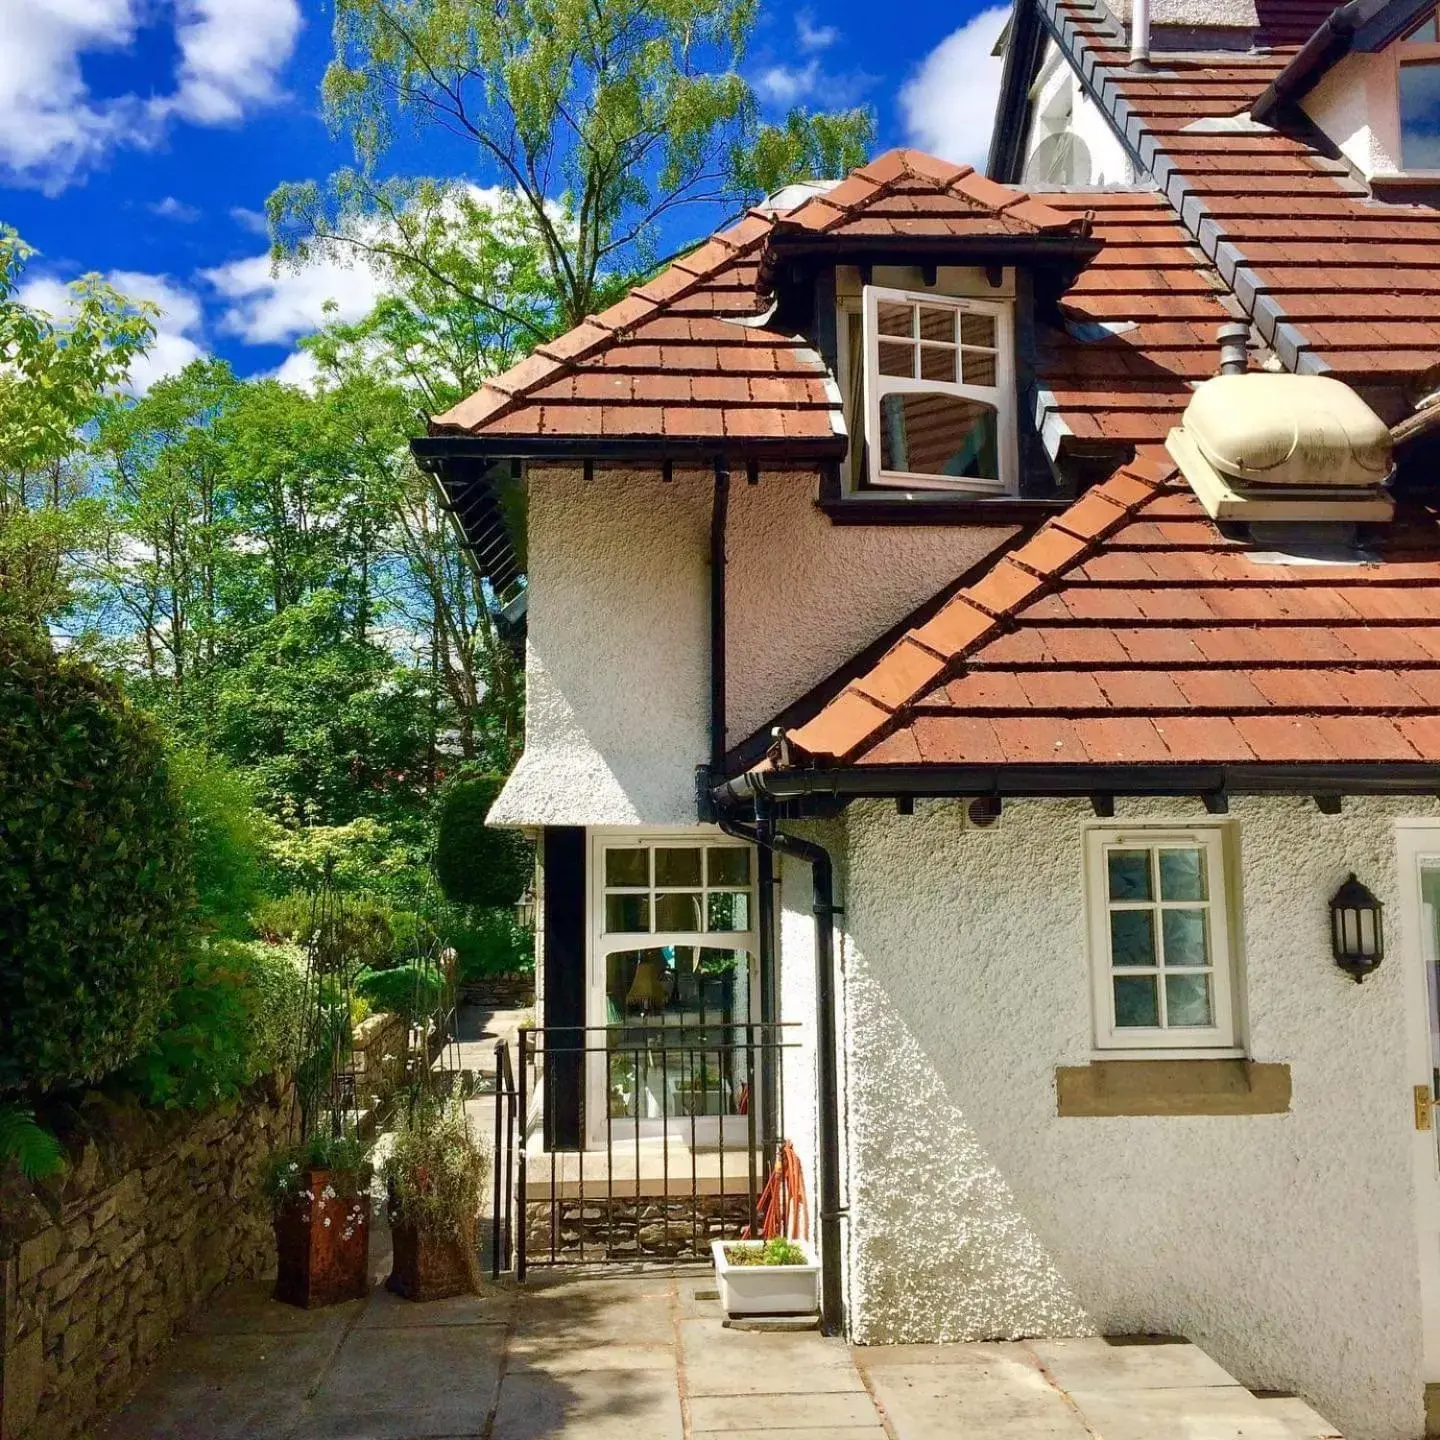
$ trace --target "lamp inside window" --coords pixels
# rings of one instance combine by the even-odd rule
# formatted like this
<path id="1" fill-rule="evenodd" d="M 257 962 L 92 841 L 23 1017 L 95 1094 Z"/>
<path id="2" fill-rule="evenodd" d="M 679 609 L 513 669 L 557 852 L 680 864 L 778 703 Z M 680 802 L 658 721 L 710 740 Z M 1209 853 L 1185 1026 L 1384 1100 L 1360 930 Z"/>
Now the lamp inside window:
<path id="1" fill-rule="evenodd" d="M 870 484 L 887 488 L 951 490 L 984 494 L 1015 494 L 1014 380 L 1009 306 L 994 301 L 918 294 L 867 285 L 863 295 L 865 430 Z"/>

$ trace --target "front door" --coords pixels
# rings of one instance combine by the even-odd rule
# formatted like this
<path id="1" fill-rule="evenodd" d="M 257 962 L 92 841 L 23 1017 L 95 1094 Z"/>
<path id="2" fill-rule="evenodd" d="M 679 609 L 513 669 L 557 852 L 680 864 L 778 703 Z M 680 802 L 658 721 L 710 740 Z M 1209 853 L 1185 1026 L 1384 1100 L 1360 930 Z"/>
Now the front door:
<path id="1" fill-rule="evenodd" d="M 1424 1334 L 1425 1376 L 1430 1385 L 1440 1383 L 1440 1114 L 1434 1102 L 1440 1095 L 1440 826 L 1405 826 L 1400 831 L 1400 881 L 1405 910 L 1404 927 L 1410 984 L 1412 1079 L 1411 1103 L 1414 1120 L 1414 1168 Z"/>

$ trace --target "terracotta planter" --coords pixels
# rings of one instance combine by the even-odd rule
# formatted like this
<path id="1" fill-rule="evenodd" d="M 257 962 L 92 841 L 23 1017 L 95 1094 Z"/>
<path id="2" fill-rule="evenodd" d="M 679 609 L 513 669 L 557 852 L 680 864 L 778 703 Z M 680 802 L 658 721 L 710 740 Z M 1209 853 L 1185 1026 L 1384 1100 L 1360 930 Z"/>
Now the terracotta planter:
<path id="1" fill-rule="evenodd" d="M 274 1221 L 278 1260 L 275 1300 L 304 1308 L 317 1308 L 367 1296 L 369 1290 L 368 1249 L 370 1230 L 370 1199 L 368 1193 L 346 1194 L 355 1188 L 352 1176 L 338 1186 L 326 1170 L 311 1170 L 305 1175 L 302 1189 L 277 1210 Z"/>
<path id="2" fill-rule="evenodd" d="M 391 1225 L 393 1250 L 392 1271 L 386 1283 L 388 1289 L 409 1300 L 423 1302 L 476 1292 L 474 1263 L 467 1259 L 467 1251 L 473 1252 L 473 1234 L 467 1243 L 453 1237 L 440 1239 L 419 1230 L 416 1226 L 395 1218 L 392 1212 Z"/>

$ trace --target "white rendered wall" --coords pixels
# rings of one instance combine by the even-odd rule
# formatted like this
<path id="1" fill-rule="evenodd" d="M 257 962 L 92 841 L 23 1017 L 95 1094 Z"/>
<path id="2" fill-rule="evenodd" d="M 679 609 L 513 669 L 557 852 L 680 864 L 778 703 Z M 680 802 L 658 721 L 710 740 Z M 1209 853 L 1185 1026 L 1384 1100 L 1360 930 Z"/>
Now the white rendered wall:
<path id="1" fill-rule="evenodd" d="M 1382 52 L 1371 54 L 1351 54 L 1338 63 L 1301 102 L 1305 112 L 1365 177 L 1400 172 L 1401 162 L 1395 64 L 1392 55 Z"/>
<path id="2" fill-rule="evenodd" d="M 1410 1440 L 1421 1431 L 1422 1372 L 1406 1013 L 1413 994 L 1402 957 L 1393 818 L 1437 813 L 1431 802 L 1347 801 L 1342 817 L 1323 817 L 1307 799 L 1234 800 L 1240 836 L 1244 981 L 1251 1057 L 1290 1065 L 1293 1109 L 1286 1116 L 1058 1118 L 1054 1067 L 1086 1064 L 1093 1054 L 1082 872 L 1082 834 L 1095 820 L 1083 802 L 1009 802 L 995 832 L 962 831 L 958 804 L 922 805 L 908 818 L 879 803 L 851 807 L 847 827 L 849 882 L 845 894 L 854 1329 L 862 1343 L 1098 1332 L 1171 1332 L 1191 1337 L 1250 1387 L 1299 1391 L 1352 1440 Z M 1327 900 L 1352 868 L 1386 904 L 1387 961 L 1362 987 L 1339 972 L 1329 954 Z M 1118 804 L 1119 818 L 1206 822 L 1199 802 Z"/>
<path id="3" fill-rule="evenodd" d="M 1133 183 L 1131 164 L 1108 119 L 1086 94 L 1078 76 L 1060 56 L 1052 40 L 1048 40 L 1041 73 L 1044 78 L 1032 104 L 1032 116 L 1027 139 L 1026 162 L 1022 169 L 1022 186 L 1047 184 L 1044 176 L 1031 176 L 1028 166 L 1038 146 L 1051 135 L 1068 131 L 1082 141 L 1089 153 L 1089 174 L 1070 177 L 1062 182 L 1064 188 Z"/>
<path id="4" fill-rule="evenodd" d="M 491 814 L 492 823 L 519 825 L 674 825 L 695 821 L 694 767 L 709 761 L 709 533 L 714 480 L 710 472 L 680 472 L 666 485 L 658 471 L 597 471 L 587 482 L 580 468 L 533 468 L 529 474 L 528 547 L 530 568 L 525 752 Z M 728 735 L 731 745 L 746 737 L 1001 544 L 1015 527 L 835 527 L 815 505 L 815 473 L 763 471 L 753 487 L 738 467 L 732 478 L 727 548 Z"/>

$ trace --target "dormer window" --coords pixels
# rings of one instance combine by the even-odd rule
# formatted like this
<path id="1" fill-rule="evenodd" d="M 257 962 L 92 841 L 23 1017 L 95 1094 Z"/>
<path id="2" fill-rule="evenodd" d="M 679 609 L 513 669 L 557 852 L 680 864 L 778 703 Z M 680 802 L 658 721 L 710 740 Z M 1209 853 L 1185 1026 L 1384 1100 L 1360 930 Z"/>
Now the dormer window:
<path id="1" fill-rule="evenodd" d="M 1016 460 L 1013 358 L 1009 304 L 1002 302 L 918 293 L 869 285 L 862 291 L 867 477 L 870 486 L 906 490 L 938 490 L 985 495 L 1015 493 Z"/>
<path id="2" fill-rule="evenodd" d="M 1432 10 L 1422 21 L 1408 32 L 1395 47 L 1398 66 L 1398 103 L 1401 165 L 1406 172 L 1440 170 L 1440 11 Z"/>

